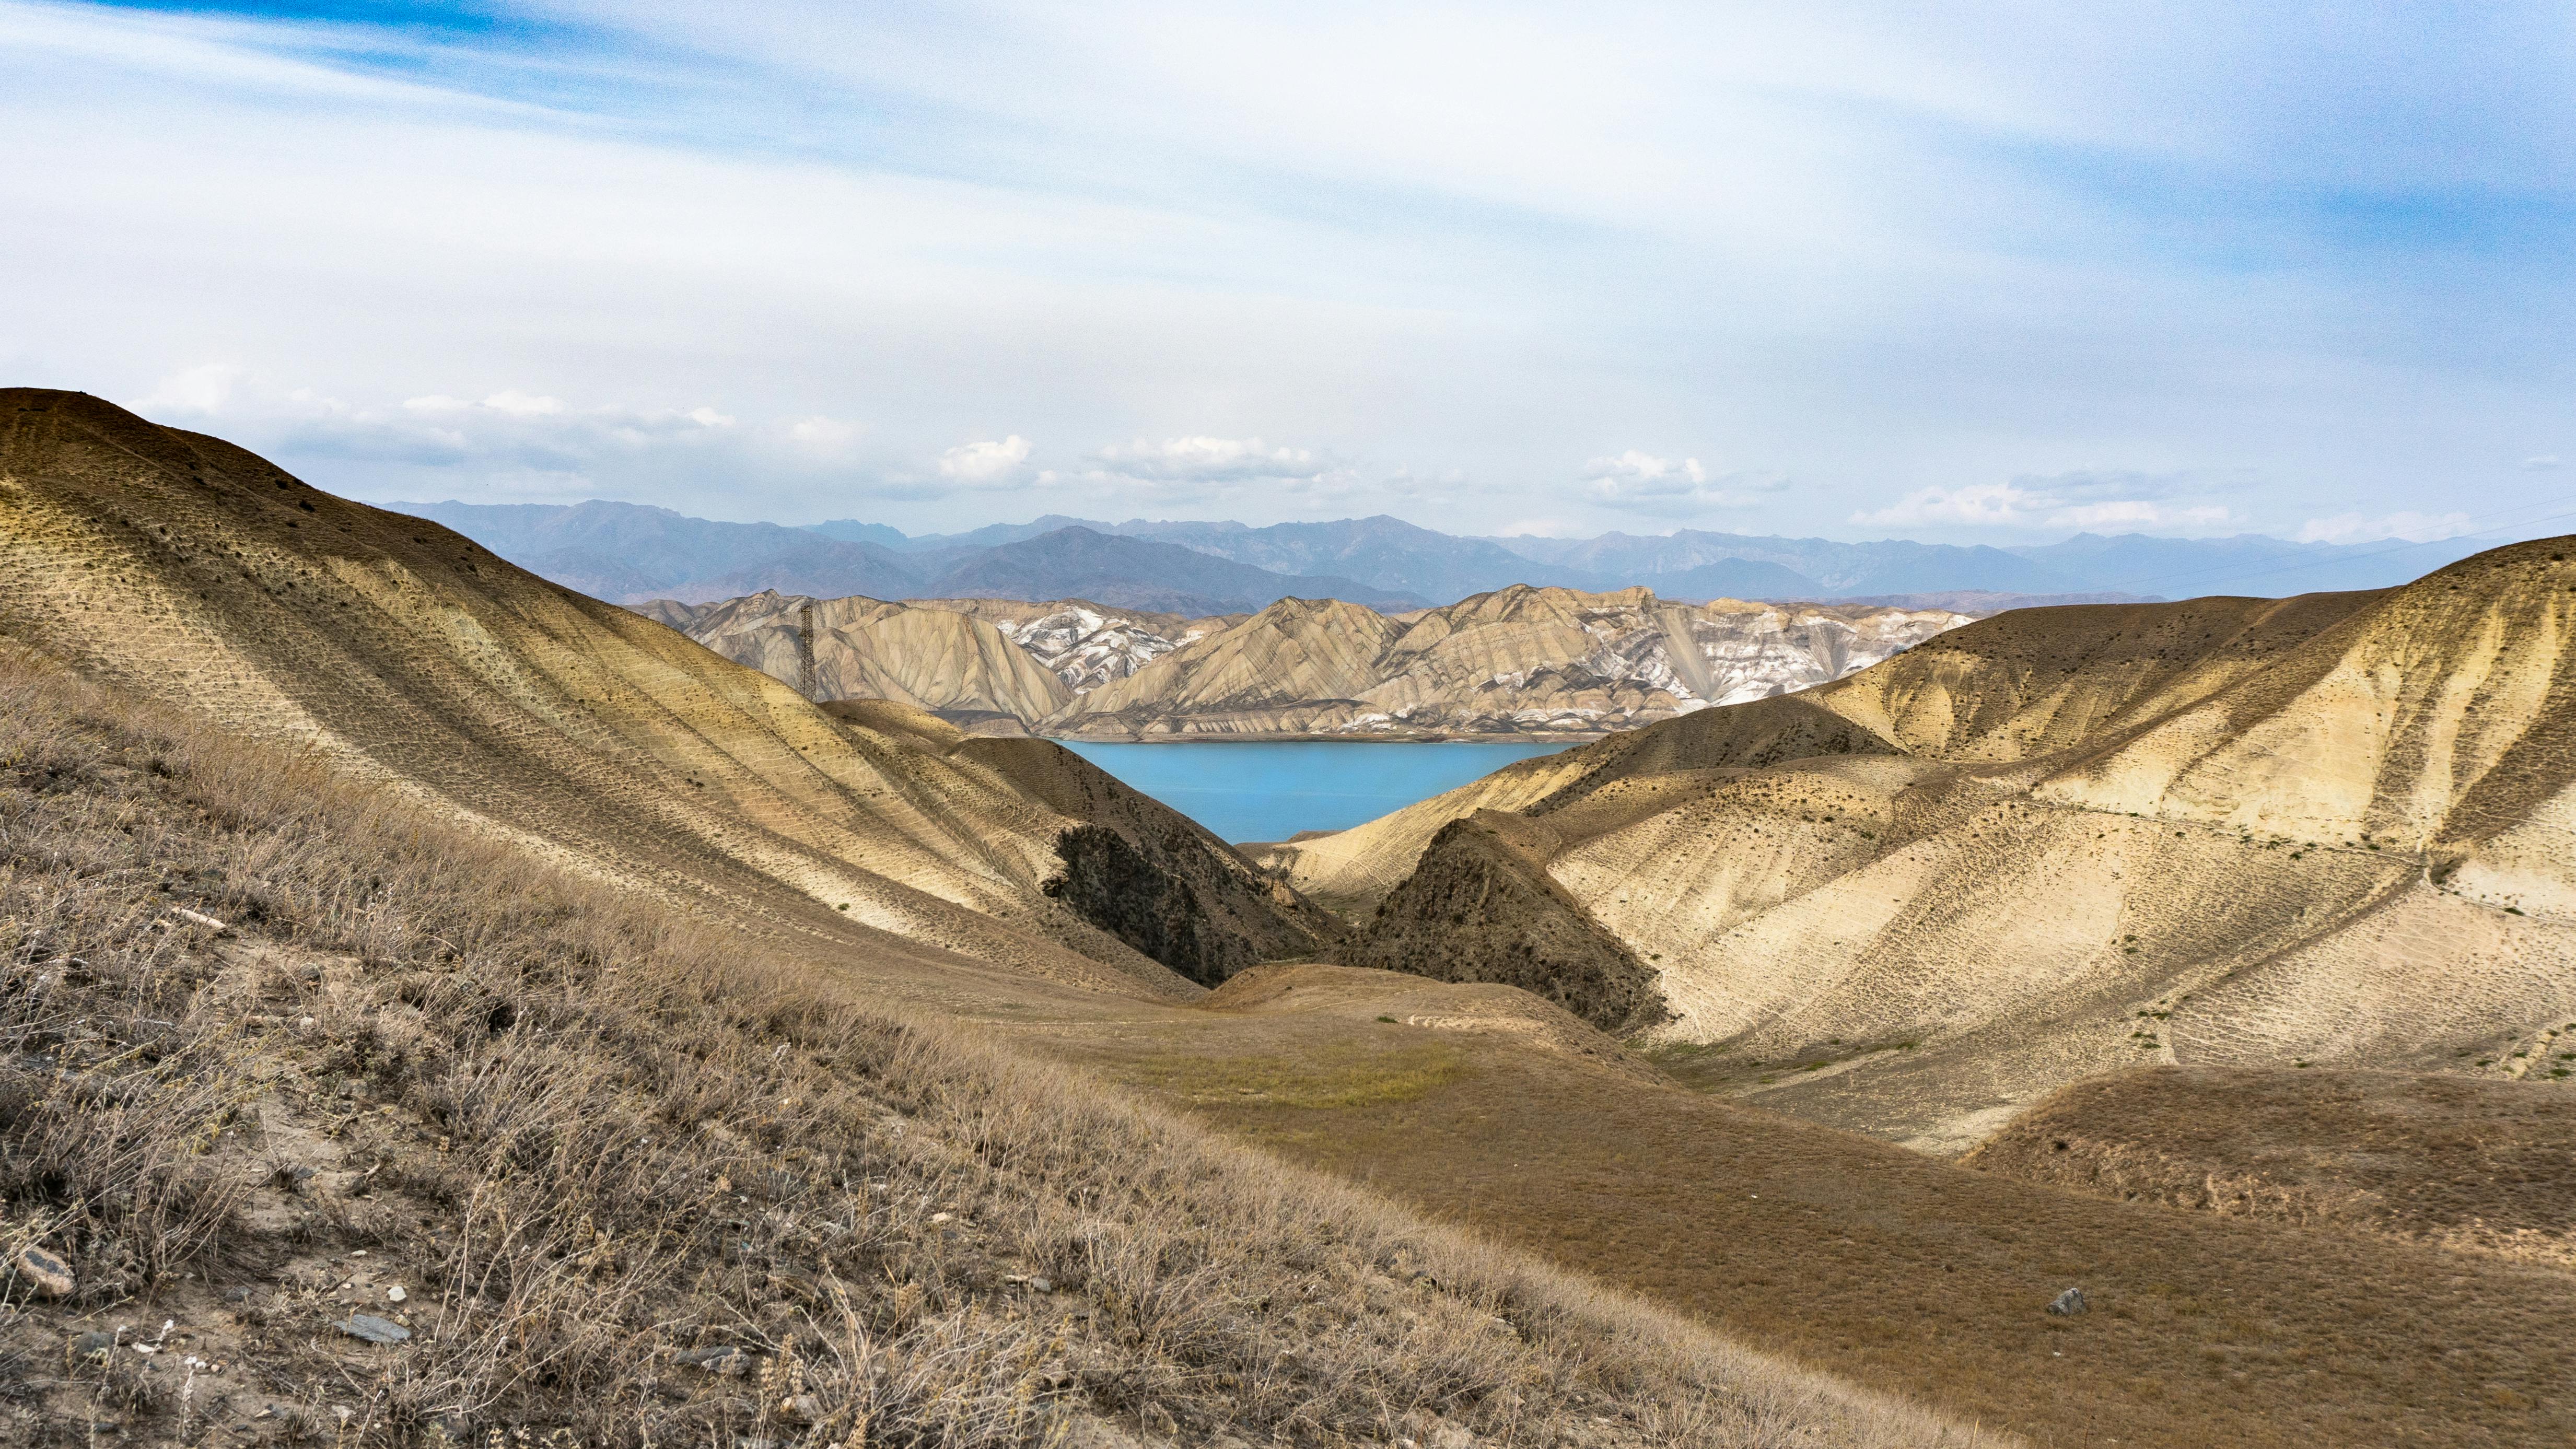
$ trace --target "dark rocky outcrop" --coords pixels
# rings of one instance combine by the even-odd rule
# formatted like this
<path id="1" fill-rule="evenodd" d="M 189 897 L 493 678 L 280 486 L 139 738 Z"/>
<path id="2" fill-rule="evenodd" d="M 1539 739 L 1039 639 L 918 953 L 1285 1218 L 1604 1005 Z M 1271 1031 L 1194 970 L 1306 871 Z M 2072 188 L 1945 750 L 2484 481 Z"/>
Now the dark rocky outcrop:
<path id="1" fill-rule="evenodd" d="M 1260 876 L 1234 849 L 1176 811 L 1127 786 L 1057 744 L 1039 739 L 971 738 L 954 746 L 955 757 L 988 765 L 1028 796 L 1081 824 L 1060 833 L 1056 849 L 1064 867 L 1040 887 L 1088 922 L 1194 981 L 1213 986 L 1255 963 L 1309 957 L 1344 934 L 1335 920 L 1287 887 Z"/>
<path id="2" fill-rule="evenodd" d="M 1386 898 L 1350 957 L 1353 964 L 1407 972 L 1446 981 L 1500 983 L 1532 991 L 1607 1032 L 1627 1033 L 1656 1024 L 1669 1016 L 1656 973 L 1602 926 L 1545 872 L 1546 827 L 1521 817 L 1483 810 L 1445 826 L 1426 849 L 1414 873 Z"/>

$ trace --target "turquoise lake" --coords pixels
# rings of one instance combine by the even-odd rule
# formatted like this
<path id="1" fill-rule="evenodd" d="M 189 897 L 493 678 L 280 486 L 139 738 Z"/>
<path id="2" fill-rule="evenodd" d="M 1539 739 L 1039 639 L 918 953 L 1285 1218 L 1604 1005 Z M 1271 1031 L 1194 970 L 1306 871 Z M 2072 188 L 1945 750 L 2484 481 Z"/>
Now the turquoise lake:
<path id="1" fill-rule="evenodd" d="M 1066 747 L 1138 790 L 1186 814 L 1228 842 L 1283 842 L 1300 831 L 1346 829 L 1465 783 L 1512 763 L 1570 748 L 1564 744 L 1470 743 L 1284 742 L 1128 744 L 1063 741 Z"/>

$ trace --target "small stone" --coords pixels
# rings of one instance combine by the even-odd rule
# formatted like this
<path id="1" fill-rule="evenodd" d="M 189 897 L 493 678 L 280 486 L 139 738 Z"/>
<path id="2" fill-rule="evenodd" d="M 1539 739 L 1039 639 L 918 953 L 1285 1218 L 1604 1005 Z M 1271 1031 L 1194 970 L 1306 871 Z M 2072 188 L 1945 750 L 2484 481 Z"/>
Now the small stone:
<path id="1" fill-rule="evenodd" d="M 411 1337 L 411 1331 L 404 1326 L 382 1318 L 364 1314 L 352 1314 L 350 1318 L 335 1325 L 343 1333 L 377 1344 L 399 1344 Z"/>
<path id="2" fill-rule="evenodd" d="M 807 1424 L 816 1423 L 822 1416 L 822 1409 L 819 1399 L 811 1394 L 796 1394 L 785 1399 L 780 1406 L 783 1416 L 793 1422 Z"/>
<path id="3" fill-rule="evenodd" d="M 1049 1278 L 1042 1277 L 1033 1277 L 1028 1280 L 1028 1286 L 1034 1293 L 1047 1294 L 1054 1292 L 1054 1286 Z"/>
<path id="4" fill-rule="evenodd" d="M 954 1220 L 954 1214 L 943 1211 L 932 1214 L 928 1220 L 931 1225 L 940 1225 L 948 1223 Z"/>
<path id="5" fill-rule="evenodd" d="M 213 917 L 185 908 L 173 907 L 172 914 L 189 923 L 216 931 L 227 930 L 225 923 Z"/>
<path id="6" fill-rule="evenodd" d="M 103 1360 L 110 1356 L 117 1344 L 118 1334 L 108 1331 L 92 1331 L 82 1335 L 75 1344 L 73 1354 L 76 1361 Z"/>
<path id="7" fill-rule="evenodd" d="M 751 1356 L 735 1345 L 725 1344 L 680 1351 L 674 1359 L 681 1366 L 699 1368 L 713 1374 L 738 1378 L 748 1372 Z"/>
<path id="8" fill-rule="evenodd" d="M 390 1302 L 401 1303 L 407 1300 L 407 1293 L 405 1288 L 399 1285 L 388 1287 L 386 1296 Z"/>
<path id="9" fill-rule="evenodd" d="M 2046 1308 L 2046 1312 L 2055 1316 L 2074 1316 L 2087 1312 L 2089 1307 L 2086 1297 L 2080 1287 L 2070 1287 L 2057 1296 Z"/>
<path id="10" fill-rule="evenodd" d="M 29 1283 L 37 1293 L 47 1297 L 62 1297 L 71 1294 L 76 1285 L 75 1273 L 68 1263 L 54 1254 L 31 1245 L 20 1249 L 14 1258 L 14 1265 L 19 1275 Z"/>

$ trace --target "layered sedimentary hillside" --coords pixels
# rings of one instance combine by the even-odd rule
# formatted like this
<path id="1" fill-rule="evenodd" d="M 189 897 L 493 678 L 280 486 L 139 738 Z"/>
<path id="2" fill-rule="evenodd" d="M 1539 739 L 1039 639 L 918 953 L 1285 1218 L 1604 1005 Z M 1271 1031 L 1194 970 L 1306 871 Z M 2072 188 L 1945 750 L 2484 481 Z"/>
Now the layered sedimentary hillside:
<path id="1" fill-rule="evenodd" d="M 794 929 L 864 935 L 937 968 L 941 954 L 1125 990 L 1180 994 L 1191 987 L 1044 886 L 1067 869 L 1062 843 L 1085 826 L 992 765 L 868 723 L 836 722 L 764 673 L 730 664 L 671 631 L 528 574 L 439 526 L 331 497 L 221 440 L 157 427 L 86 394 L 0 391 L 0 633 L 93 675 L 211 715 L 248 734 L 303 741 L 344 766 L 597 874 L 696 902 L 767 903 Z M 985 671 L 951 693 L 968 700 L 1063 687 L 1022 650 L 967 615 L 844 604 L 833 616 L 852 678 L 881 693 L 933 694 L 943 686 L 909 669 L 936 646 L 976 656 Z M 759 612 L 748 600 L 717 611 L 719 623 Z"/>
<path id="2" fill-rule="evenodd" d="M 2563 539 L 2497 550 L 2385 593 L 2020 611 L 1970 626 L 1797 699 L 1710 710 L 1601 743 L 1339 836 L 1269 849 L 1268 866 L 1342 909 L 1384 898 L 1374 936 L 1406 940 L 1408 893 L 1389 866 L 1412 849 L 1418 871 L 1456 873 L 1435 833 L 1446 820 L 1557 778 L 1555 791 L 1512 807 L 1547 828 L 1547 876 L 1648 966 L 1673 1019 L 1652 1031 L 1707 1085 L 1933 1149 L 1964 1149 L 2025 1101 L 2090 1072 L 2154 1061 L 2288 1067 L 2293 1063 L 2477 1070 L 2576 1018 L 2576 626 L 2576 568 Z"/>
<path id="3" fill-rule="evenodd" d="M 1241 615 L 1193 618 L 1180 615 L 1116 609 L 1080 598 L 1039 604 L 1007 599 L 940 599 L 915 601 L 915 606 L 951 610 L 984 619 L 1033 655 L 1076 696 L 1127 677 L 1162 656 L 1240 621 Z"/>
<path id="4" fill-rule="evenodd" d="M 920 600 L 898 605 L 857 598 L 819 602 L 815 654 L 824 697 L 893 699 L 937 710 L 961 722 L 1005 716 L 1030 731 L 1105 739 L 1323 734 L 1364 737 L 1467 735 L 1588 736 L 1828 682 L 1969 621 L 1947 610 L 1667 602 L 1640 588 L 1605 595 L 1520 586 L 1397 617 L 1336 600 L 1284 599 L 1256 614 L 1191 619 L 1070 600 L 1036 605 L 1001 599 Z M 798 678 L 795 632 L 804 599 L 765 594 L 708 606 L 656 601 L 637 610 L 784 681 Z M 993 633 L 1018 645 L 1063 687 L 1057 690 L 997 659 Z M 991 631 L 891 625 L 907 610 L 971 616 Z"/>
<path id="5" fill-rule="evenodd" d="M 1719 704 L 1785 693 L 1830 681 L 1969 621 L 1964 616 L 1938 611 L 1746 604 L 1726 599 L 1701 607 L 1661 601 L 1644 588 L 1600 595 L 1520 586 L 1372 625 L 1292 599 L 1141 669 L 1119 689 L 1094 691 L 1054 723 L 1065 733 L 1144 736 L 1300 733 L 1359 735 L 1426 733 L 1581 735 L 1628 728 Z"/>
<path id="6" fill-rule="evenodd" d="M 818 601 L 766 592 L 695 608 L 659 600 L 637 611 L 670 624 L 720 654 L 791 684 L 801 679 L 800 634 L 810 605 L 817 699 L 885 700 L 955 716 L 1041 717 L 1072 702 L 1070 691 L 1033 654 L 991 625 L 965 612 L 917 608 L 854 597 Z"/>

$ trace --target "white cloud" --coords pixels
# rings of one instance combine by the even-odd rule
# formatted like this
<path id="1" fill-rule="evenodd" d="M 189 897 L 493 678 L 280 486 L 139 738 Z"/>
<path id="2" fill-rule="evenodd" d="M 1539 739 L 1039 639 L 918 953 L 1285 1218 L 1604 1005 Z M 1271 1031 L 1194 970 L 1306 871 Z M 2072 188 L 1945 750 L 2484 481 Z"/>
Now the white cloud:
<path id="1" fill-rule="evenodd" d="M 862 424 L 820 415 L 792 419 L 783 425 L 782 434 L 790 445 L 819 459 L 838 460 L 850 457 L 867 430 Z"/>
<path id="2" fill-rule="evenodd" d="M 1059 441 L 1186 425 L 1234 442 L 1293 437 L 1309 459 L 1090 458 L 1074 466 L 1153 499 L 1204 498 L 1269 518 L 1377 511 L 1402 483 L 1334 460 L 1400 458 L 1477 477 L 1441 515 L 1459 529 L 1559 511 L 1583 522 L 1726 507 L 1755 485 L 1733 476 L 1580 476 L 1561 465 L 1615 441 L 1724 439 L 1728 453 L 1796 467 L 1801 486 L 1763 524 L 1828 530 L 1856 506 L 1973 517 L 1981 500 L 1949 494 L 2057 455 L 2220 459 L 2262 469 L 2261 484 L 2214 498 L 2021 486 L 2052 501 L 1985 500 L 2011 527 L 2195 528 L 2217 504 L 2264 519 L 2438 505 L 2426 481 L 2508 439 L 2557 437 L 2576 361 L 2544 318 L 2568 307 L 2567 226 L 2514 209 L 2559 184 L 2575 130 L 2562 30 L 2543 6 L 2335 28 L 2193 0 L 2102 19 L 1990 6 L 1924 21 L 1879 4 L 1510 8 L 1464 28 L 1443 6 L 1180 7 L 537 6 L 578 26 L 376 26 L 0 0 L 0 171 L 50 178 L 0 206 L 0 253 L 37 278 L 0 318 L 0 358 L 16 377 L 127 397 L 210 355 L 329 384 L 354 417 L 315 406 L 312 437 L 389 460 L 313 474 L 348 492 L 518 488 L 528 468 L 710 513 L 813 516 L 849 493 L 918 485 L 905 527 L 974 527 L 1010 493 L 954 486 L 934 460 L 999 417 Z M 2375 231 L 2321 220 L 2314 196 L 2440 196 L 2431 225 Z M 219 369 L 172 381 L 162 404 L 222 408 L 241 378 Z M 856 407 L 879 429 L 828 438 L 789 420 Z M 592 415 L 603 400 L 675 415 L 621 430 Z M 727 428 L 692 415 L 713 398 L 746 420 Z"/>
<path id="3" fill-rule="evenodd" d="M 2007 482 L 1917 489 L 1889 506 L 1852 513 L 1851 522 L 1880 527 L 1955 527 L 2025 529 L 2162 529 L 2200 532 L 2229 523 L 2233 515 L 2227 505 L 2172 501 L 2208 489 L 2212 480 L 2193 474 L 2148 474 L 2099 470 L 2081 470 L 2052 476 L 2024 475 Z"/>
<path id="4" fill-rule="evenodd" d="M 1258 437 L 1237 439 L 1205 436 L 1189 436 L 1157 440 L 1137 439 L 1127 444 L 1100 449 L 1093 457 L 1105 471 L 1132 479 L 1209 484 L 1243 482 L 1257 479 L 1313 480 L 1326 471 L 1309 449 L 1270 445 Z"/>
<path id="5" fill-rule="evenodd" d="M 1096 450 L 1083 471 L 1040 475 L 1043 481 L 1070 483 L 1145 507 L 1226 507 L 1279 515 L 1282 502 L 1292 502 L 1299 511 L 1285 516 L 1314 516 L 1314 510 L 1349 506 L 1349 500 L 1396 495 L 1419 496 L 1443 492 L 1462 474 L 1427 480 L 1400 469 L 1382 473 L 1368 472 L 1313 449 L 1272 443 L 1258 436 L 1236 438 L 1194 435 L 1156 439 L 1142 438 Z"/>
<path id="6" fill-rule="evenodd" d="M 2561 459 L 2555 455 L 2540 455 L 2525 459 L 2520 466 L 2523 471 L 2539 472 L 2557 470 L 2561 465 Z"/>
<path id="7" fill-rule="evenodd" d="M 1580 527 L 1564 519 L 1543 517 L 1517 520 L 1501 528 L 1495 536 L 1555 539 L 1580 537 L 1585 532 Z"/>
<path id="8" fill-rule="evenodd" d="M 182 413 L 211 416 L 223 411 L 238 387 L 248 378 L 248 370 L 234 363 L 209 363 L 187 368 L 168 376 L 148 394 L 131 404 L 138 410 L 150 413 Z"/>
<path id="9" fill-rule="evenodd" d="M 1715 477 L 1696 456 L 1672 459 L 1632 449 L 1614 456 L 1594 458 L 1585 464 L 1579 482 L 1590 502 L 1614 510 L 1680 518 L 1715 508 L 1740 507 L 1756 501 L 1752 495 L 1782 491 L 1789 481 L 1778 475 L 1760 476 L 1738 473 Z"/>
<path id="10" fill-rule="evenodd" d="M 2459 536 L 2472 531 L 2473 518 L 2461 512 L 2434 515 L 2408 510 L 2371 518 L 2356 512 L 2308 520 L 2295 535 L 2295 541 L 2346 544 L 2395 539 L 2411 542 L 2428 542 Z"/>
<path id="11" fill-rule="evenodd" d="M 1001 440 L 976 441 L 949 448 L 940 455 L 936 467 L 941 477 L 969 488 L 1003 488 L 1017 486 L 1028 480 L 1026 466 L 1034 448 L 1031 441 L 1014 433 Z"/>

